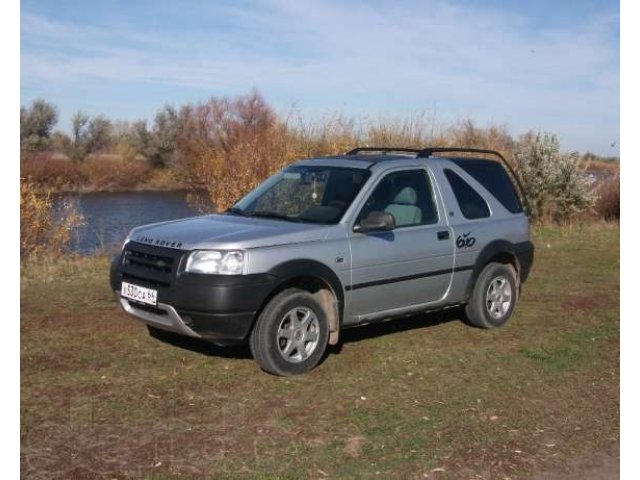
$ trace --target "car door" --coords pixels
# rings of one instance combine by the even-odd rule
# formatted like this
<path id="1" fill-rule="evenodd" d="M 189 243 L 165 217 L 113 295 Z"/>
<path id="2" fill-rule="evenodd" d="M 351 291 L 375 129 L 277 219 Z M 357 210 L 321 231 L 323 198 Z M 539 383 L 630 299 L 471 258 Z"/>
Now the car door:
<path id="1" fill-rule="evenodd" d="M 432 176 L 424 167 L 390 171 L 382 177 L 363 204 L 354 224 L 358 225 L 362 218 L 374 211 L 385 211 L 394 215 L 396 226 L 393 230 L 361 233 L 350 229 L 349 236 L 351 259 L 350 313 L 360 320 L 381 316 L 386 312 L 439 301 L 444 298 L 448 290 L 452 276 L 454 246 L 452 233 L 447 225 L 441 202 L 433 186 Z"/>

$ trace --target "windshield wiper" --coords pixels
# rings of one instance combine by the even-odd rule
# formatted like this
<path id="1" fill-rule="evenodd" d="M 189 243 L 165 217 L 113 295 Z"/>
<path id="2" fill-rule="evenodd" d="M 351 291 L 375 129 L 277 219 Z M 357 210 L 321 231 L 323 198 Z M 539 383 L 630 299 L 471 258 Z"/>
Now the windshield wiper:
<path id="1" fill-rule="evenodd" d="M 286 216 L 287 215 L 269 211 L 252 211 L 250 212 L 243 212 L 243 215 L 248 216 L 254 217 L 269 218 L 284 220 L 294 222 L 299 222 L 298 218 Z"/>
<path id="2" fill-rule="evenodd" d="M 244 216 L 246 215 L 245 211 L 241 209 L 238 207 L 233 206 L 225 210 L 225 213 L 230 214 L 238 215 L 240 216 Z"/>

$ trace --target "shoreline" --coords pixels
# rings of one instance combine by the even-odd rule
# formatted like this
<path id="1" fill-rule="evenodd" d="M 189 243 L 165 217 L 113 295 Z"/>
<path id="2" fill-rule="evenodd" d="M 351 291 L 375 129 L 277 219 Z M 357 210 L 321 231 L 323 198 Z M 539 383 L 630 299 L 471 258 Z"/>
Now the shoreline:
<path id="1" fill-rule="evenodd" d="M 174 185 L 165 187 L 153 186 L 146 186 L 131 187 L 96 188 L 88 187 L 64 188 L 65 189 L 49 188 L 35 188 L 34 192 L 38 194 L 68 195 L 79 194 L 106 193 L 152 193 L 156 192 L 159 193 L 164 192 L 168 193 L 175 192 L 181 192 L 198 194 L 199 193 L 206 193 L 206 190 L 194 191 L 183 185 Z"/>

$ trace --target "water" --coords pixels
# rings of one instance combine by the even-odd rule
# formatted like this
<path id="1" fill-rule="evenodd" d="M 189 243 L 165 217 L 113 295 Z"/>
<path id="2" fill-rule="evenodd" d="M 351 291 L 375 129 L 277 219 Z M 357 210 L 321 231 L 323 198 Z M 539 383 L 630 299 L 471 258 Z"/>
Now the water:
<path id="1" fill-rule="evenodd" d="M 85 218 L 85 225 L 81 227 L 72 240 L 70 250 L 75 253 L 88 254 L 101 250 L 109 252 L 116 252 L 121 246 L 127 234 L 132 228 L 140 225 L 192 216 L 200 214 L 198 210 L 187 202 L 186 192 L 100 192 L 96 193 L 65 195 L 58 199 L 58 205 L 64 199 L 69 199 L 73 201 Z"/>

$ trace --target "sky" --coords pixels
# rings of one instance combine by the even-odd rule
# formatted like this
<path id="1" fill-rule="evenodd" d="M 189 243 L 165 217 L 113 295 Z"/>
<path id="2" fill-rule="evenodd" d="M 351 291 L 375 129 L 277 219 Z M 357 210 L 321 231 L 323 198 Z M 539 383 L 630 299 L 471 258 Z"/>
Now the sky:
<path id="1" fill-rule="evenodd" d="M 603 155 L 619 155 L 619 2 L 599 0 L 416 0 L 412 1 L 352 0 L 149 1 L 23 0 L 21 4 L 21 104 L 28 105 L 34 98 L 44 98 L 59 107 L 61 129 L 68 130 L 71 115 L 78 110 L 119 120 L 151 119 L 163 104 L 180 105 L 219 96 L 236 96 L 255 88 L 281 113 L 293 112 L 311 120 L 337 113 L 364 118 L 397 117 L 427 112 L 443 125 L 470 118 L 480 125 L 503 124 L 514 136 L 529 130 L 558 133 L 563 150 L 589 151 Z"/>

